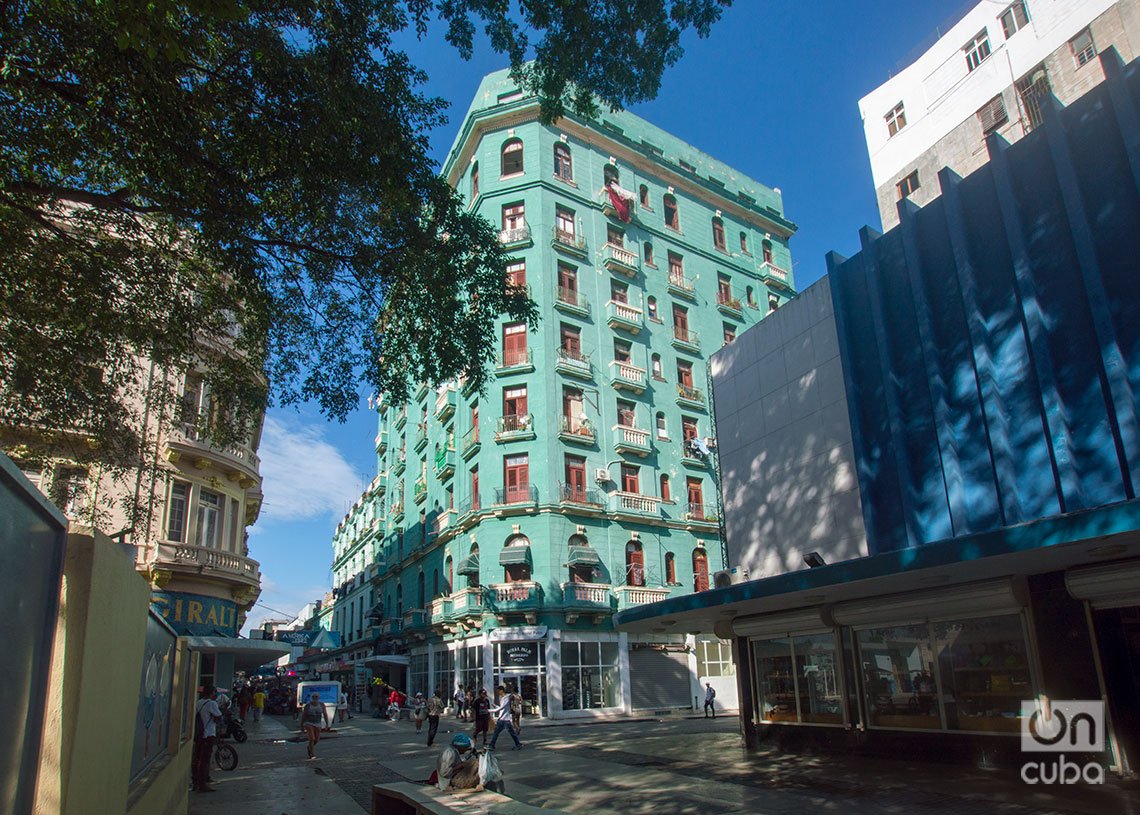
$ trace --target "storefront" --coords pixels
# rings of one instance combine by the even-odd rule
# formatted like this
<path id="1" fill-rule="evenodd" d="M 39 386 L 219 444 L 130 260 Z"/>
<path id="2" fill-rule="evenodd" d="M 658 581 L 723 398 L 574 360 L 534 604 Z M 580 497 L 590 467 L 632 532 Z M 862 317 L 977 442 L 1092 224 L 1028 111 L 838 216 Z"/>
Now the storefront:
<path id="1" fill-rule="evenodd" d="M 544 641 L 528 640 L 494 642 L 494 685 L 506 688 L 508 692 L 517 692 L 523 697 L 523 715 L 548 716 L 546 677 L 546 645 Z"/>

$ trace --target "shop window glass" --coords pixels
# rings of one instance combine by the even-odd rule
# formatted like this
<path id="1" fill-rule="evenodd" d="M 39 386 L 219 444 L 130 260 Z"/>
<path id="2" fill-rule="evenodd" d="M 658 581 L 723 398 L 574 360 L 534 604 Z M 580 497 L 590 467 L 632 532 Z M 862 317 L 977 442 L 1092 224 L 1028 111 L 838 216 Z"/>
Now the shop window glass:
<path id="1" fill-rule="evenodd" d="M 857 631 L 865 693 L 870 725 L 879 727 L 941 729 L 941 723 L 933 677 L 935 666 L 934 652 L 930 637 L 930 628 L 927 623 Z"/>
<path id="2" fill-rule="evenodd" d="M 792 642 L 796 671 L 796 683 L 800 720 L 805 723 L 830 723 L 841 724 L 843 720 L 839 669 L 834 635 L 828 633 L 794 637 Z"/>
<path id="3" fill-rule="evenodd" d="M 756 678 L 758 717 L 759 721 L 778 722 L 797 722 L 795 684 L 792 671 L 793 665 L 790 639 L 778 639 L 753 641 L 752 648 Z"/>
<path id="4" fill-rule="evenodd" d="M 960 621 L 937 622 L 933 624 L 934 644 L 937 653 L 947 726 L 950 730 L 1018 733 L 1020 726 L 1020 702 L 1034 697 L 1020 616 L 1009 615 Z"/>
<path id="5" fill-rule="evenodd" d="M 563 710 L 584 710 L 619 706 L 618 652 L 617 644 L 612 642 L 601 643 L 593 642 L 565 642 L 561 643 Z"/>

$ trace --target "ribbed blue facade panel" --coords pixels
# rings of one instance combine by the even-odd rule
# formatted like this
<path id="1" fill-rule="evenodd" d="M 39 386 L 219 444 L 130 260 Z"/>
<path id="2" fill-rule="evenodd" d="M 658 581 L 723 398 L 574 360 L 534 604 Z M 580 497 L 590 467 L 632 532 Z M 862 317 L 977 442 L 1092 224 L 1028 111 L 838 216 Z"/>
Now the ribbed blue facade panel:
<path id="1" fill-rule="evenodd" d="M 920 210 L 903 203 L 900 226 L 883 236 L 864 230 L 862 251 L 850 259 L 828 258 L 871 554 L 894 550 L 1133 499 L 1140 471 L 1137 405 L 1140 388 L 1140 144 L 1136 111 L 1140 104 L 1140 76 L 1134 64 L 1065 110 L 1049 111 L 1046 124 L 1013 146 L 991 139 L 991 162 L 964 180 L 942 172 L 942 196 Z"/>

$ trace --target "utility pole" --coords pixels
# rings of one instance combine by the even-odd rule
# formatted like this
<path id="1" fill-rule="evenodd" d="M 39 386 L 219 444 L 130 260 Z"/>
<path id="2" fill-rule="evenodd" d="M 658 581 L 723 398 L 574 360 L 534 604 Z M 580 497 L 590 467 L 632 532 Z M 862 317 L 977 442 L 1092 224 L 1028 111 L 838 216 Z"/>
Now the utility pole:
<path id="1" fill-rule="evenodd" d="M 711 475 L 715 489 L 717 508 L 718 532 L 723 569 L 730 569 L 727 542 L 726 526 L 719 457 L 719 443 L 714 431 L 713 439 L 714 444 L 708 445 L 711 468 Z M 710 420 L 710 429 L 715 430 L 716 417 L 713 391 L 711 358 L 706 367 L 706 386 L 708 397 L 708 405 Z"/>

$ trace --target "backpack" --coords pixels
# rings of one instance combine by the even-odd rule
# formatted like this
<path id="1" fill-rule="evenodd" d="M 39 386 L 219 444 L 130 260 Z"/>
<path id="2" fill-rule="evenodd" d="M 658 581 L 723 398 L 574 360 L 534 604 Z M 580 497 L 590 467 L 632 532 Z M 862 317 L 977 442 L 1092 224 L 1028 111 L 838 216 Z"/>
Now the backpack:
<path id="1" fill-rule="evenodd" d="M 512 715 L 522 715 L 522 698 L 516 693 L 510 693 L 510 711 Z"/>

